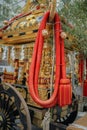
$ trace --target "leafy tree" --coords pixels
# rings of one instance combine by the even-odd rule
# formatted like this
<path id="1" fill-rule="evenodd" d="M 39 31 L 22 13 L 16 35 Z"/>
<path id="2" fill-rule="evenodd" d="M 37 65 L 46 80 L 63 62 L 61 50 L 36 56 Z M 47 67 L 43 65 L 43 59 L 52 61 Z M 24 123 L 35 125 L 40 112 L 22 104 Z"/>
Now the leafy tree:
<path id="1" fill-rule="evenodd" d="M 87 53 L 87 0 L 62 0 L 63 4 L 62 2 L 63 5 L 61 10 L 60 11 L 57 7 L 59 13 L 61 16 L 62 17 L 66 19 L 67 21 L 68 22 L 74 26 L 73 29 L 69 28 L 66 24 L 63 24 L 63 26 L 64 30 L 70 34 L 75 38 L 74 41 L 72 39 L 70 44 L 76 44 L 77 47 L 79 51 L 85 54 Z"/>
<path id="2" fill-rule="evenodd" d="M 8 20 L 19 13 L 20 13 L 21 7 L 20 3 L 19 5 L 20 0 L 18 3 L 18 0 L 13 0 L 15 1 L 11 0 L 1 0 L 0 3 L 0 25 L 1 27 L 3 25 L 3 21 L 6 20 Z"/>

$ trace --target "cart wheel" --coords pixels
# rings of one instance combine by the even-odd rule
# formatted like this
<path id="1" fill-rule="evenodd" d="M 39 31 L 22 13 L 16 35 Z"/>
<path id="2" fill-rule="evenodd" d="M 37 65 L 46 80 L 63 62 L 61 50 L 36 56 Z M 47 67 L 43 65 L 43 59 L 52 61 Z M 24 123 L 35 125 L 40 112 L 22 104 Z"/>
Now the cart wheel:
<path id="1" fill-rule="evenodd" d="M 28 108 L 23 98 L 17 90 L 9 84 L 0 84 L 0 130 L 31 130 L 31 122 Z"/>
<path id="2" fill-rule="evenodd" d="M 53 109 L 53 117 L 52 117 L 55 122 L 61 123 L 67 125 L 73 122 L 77 116 L 78 112 L 78 102 L 76 98 L 74 93 L 73 92 L 72 103 L 71 105 L 68 105 L 64 107 L 55 106 Z"/>

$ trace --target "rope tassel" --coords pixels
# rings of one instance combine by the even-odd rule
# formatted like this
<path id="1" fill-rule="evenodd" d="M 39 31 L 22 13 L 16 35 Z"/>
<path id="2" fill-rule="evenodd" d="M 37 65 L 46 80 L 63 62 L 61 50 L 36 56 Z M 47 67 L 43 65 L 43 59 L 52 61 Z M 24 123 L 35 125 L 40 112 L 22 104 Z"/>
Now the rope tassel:
<path id="1" fill-rule="evenodd" d="M 58 98 L 58 102 L 59 106 L 62 106 L 60 107 L 71 104 L 72 96 L 72 88 L 70 82 L 70 80 L 68 79 L 61 79 L 60 82 L 59 93 Z"/>
<path id="2" fill-rule="evenodd" d="M 60 46 L 61 50 L 60 48 L 61 52 L 60 50 L 61 62 L 60 60 L 61 64 L 61 68 L 60 68 L 62 75 L 61 73 L 60 82 L 59 93 L 58 98 L 58 102 L 59 106 L 63 106 L 71 104 L 72 98 L 72 87 L 69 79 L 66 78 L 66 66 L 65 62 L 64 47 L 64 40 L 60 38 L 61 42 L 61 48 Z"/>

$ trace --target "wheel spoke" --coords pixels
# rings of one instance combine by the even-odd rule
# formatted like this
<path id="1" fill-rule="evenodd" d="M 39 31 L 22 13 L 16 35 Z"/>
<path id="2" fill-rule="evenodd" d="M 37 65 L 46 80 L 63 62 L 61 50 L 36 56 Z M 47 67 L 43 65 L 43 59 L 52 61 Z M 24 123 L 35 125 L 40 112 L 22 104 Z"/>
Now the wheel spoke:
<path id="1" fill-rule="evenodd" d="M 22 100 L 22 98 L 16 91 L 15 89 L 10 86 L 7 87 L 8 88 L 9 89 L 5 89 L 6 87 L 6 86 L 5 85 L 1 85 L 0 88 L 0 130 L 30 130 L 31 126 L 30 127 L 27 123 L 28 120 L 27 120 L 29 117 L 29 110 L 27 114 L 26 109 L 27 111 L 26 107 L 27 107 L 25 102 L 23 98 Z M 22 102 L 23 99 L 23 104 Z"/>

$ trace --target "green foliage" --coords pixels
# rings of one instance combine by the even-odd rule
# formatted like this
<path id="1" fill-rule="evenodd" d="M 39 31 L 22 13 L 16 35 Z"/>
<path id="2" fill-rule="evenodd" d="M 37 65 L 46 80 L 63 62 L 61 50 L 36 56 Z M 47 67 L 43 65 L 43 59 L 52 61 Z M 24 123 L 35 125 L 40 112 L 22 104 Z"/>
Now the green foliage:
<path id="1" fill-rule="evenodd" d="M 87 0 L 67 0 L 69 1 L 65 0 L 61 0 L 63 1 L 63 6 L 61 10 L 58 10 L 59 14 L 66 19 L 68 20 L 66 21 L 74 26 L 74 28 L 72 29 L 65 24 L 63 24 L 63 29 L 67 32 L 71 34 L 76 38 L 75 43 L 75 45 L 76 43 L 80 52 L 81 50 L 81 52 L 86 54 L 87 52 Z"/>
<path id="2" fill-rule="evenodd" d="M 15 1 L 9 0 L 3 0 L 2 2 L 1 0 L 0 7 L 0 27 L 2 27 L 3 23 L 4 20 L 8 20 L 11 19 L 11 18 L 19 13 L 20 13 L 21 9 L 21 5 L 19 3 L 18 5 L 18 0 L 13 0 Z"/>

